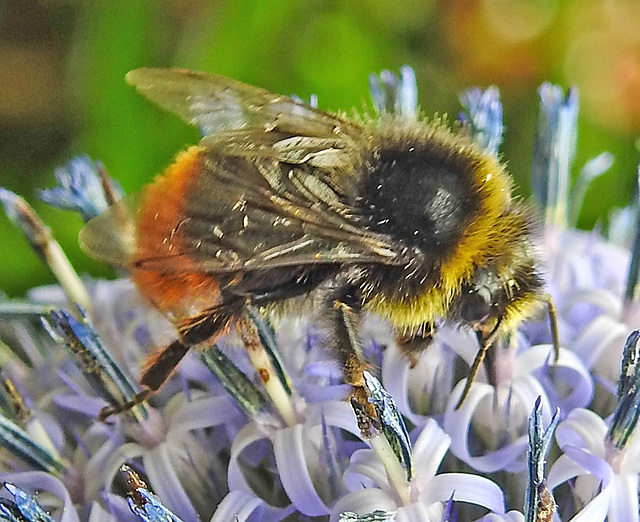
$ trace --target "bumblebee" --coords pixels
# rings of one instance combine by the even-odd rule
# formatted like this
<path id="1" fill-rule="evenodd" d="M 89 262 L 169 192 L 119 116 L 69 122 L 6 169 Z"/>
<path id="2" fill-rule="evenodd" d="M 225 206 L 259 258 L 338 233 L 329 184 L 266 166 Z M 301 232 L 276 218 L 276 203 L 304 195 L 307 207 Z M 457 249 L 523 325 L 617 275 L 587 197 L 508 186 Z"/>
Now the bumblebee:
<path id="1" fill-rule="evenodd" d="M 330 333 L 330 346 L 343 367 L 345 382 L 361 388 L 363 362 L 358 341 L 358 322 L 366 311 L 387 318 L 396 330 L 400 348 L 413 359 L 443 322 L 469 326 L 477 333 L 480 348 L 462 396 L 461 404 L 489 347 L 547 302 L 535 243 L 536 221 L 530 207 L 512 197 L 512 180 L 501 163 L 461 133 L 453 132 L 440 122 L 429 122 L 383 113 L 376 117 L 352 118 L 327 113 L 295 100 L 216 75 L 181 70 L 142 68 L 129 73 L 126 80 L 150 100 L 200 129 L 204 136 L 199 144 L 181 152 L 167 170 L 135 197 L 117 204 L 87 224 L 80 234 L 81 247 L 93 257 L 128 268 L 140 291 L 175 324 L 180 337 L 153 357 L 140 379 L 144 389 L 135 402 L 143 401 L 167 379 L 190 347 L 214 338 L 241 319 L 249 306 L 274 308 L 308 296 Z M 106 415 L 119 411 L 115 406 Z"/>

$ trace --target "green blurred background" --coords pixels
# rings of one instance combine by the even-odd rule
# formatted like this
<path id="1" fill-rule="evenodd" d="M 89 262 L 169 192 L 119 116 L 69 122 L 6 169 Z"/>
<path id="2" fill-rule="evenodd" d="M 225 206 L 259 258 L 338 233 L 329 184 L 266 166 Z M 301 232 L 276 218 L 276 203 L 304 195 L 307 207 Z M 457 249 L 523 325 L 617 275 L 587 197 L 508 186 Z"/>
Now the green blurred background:
<path id="1" fill-rule="evenodd" d="M 396 72 L 403 63 L 415 68 L 420 89 L 420 102 L 426 113 L 458 114 L 458 92 L 468 86 L 498 85 L 504 100 L 506 133 L 503 153 L 523 195 L 529 193 L 529 174 L 537 111 L 537 88 L 543 80 L 580 87 L 581 106 L 578 151 L 574 174 L 592 157 L 607 149 L 616 155 L 614 167 L 591 186 L 579 223 L 584 229 L 605 221 L 612 208 L 628 204 L 632 196 L 639 155 L 633 144 L 640 131 L 640 5 L 637 0 L 376 0 L 0 0 L 0 185 L 25 196 L 49 224 L 79 271 L 105 275 L 109 272 L 78 250 L 76 237 L 82 223 L 76 216 L 45 206 L 37 201 L 36 189 L 53 186 L 53 170 L 81 152 L 101 160 L 127 192 L 134 191 L 160 171 L 178 150 L 198 139 L 197 132 L 147 103 L 123 82 L 126 71 L 142 66 L 173 66 L 216 72 L 284 94 L 318 95 L 320 108 L 331 110 L 361 108 L 368 102 L 367 75 L 386 68 Z M 0 216 L 0 289 L 17 296 L 29 287 L 53 281 L 21 236 L 4 216 Z"/>

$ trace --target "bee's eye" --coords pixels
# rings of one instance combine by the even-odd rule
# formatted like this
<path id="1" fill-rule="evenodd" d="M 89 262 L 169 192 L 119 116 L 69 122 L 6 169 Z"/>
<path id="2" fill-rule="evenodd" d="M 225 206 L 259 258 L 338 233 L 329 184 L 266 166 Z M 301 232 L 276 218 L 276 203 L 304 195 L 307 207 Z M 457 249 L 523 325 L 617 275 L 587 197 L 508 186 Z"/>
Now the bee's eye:
<path id="1" fill-rule="evenodd" d="M 461 312 L 461 317 L 465 322 L 474 323 L 480 322 L 487 318 L 491 310 L 492 304 L 491 292 L 485 287 L 475 289 L 469 289 L 467 294 L 463 296 L 463 302 Z"/>

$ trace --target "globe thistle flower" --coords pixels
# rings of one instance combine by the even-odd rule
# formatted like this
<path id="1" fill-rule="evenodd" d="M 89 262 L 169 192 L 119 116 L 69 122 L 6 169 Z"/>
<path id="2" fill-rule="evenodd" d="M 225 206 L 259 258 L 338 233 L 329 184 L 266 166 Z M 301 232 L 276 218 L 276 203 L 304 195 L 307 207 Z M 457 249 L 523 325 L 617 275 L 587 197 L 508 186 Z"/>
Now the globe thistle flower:
<path id="1" fill-rule="evenodd" d="M 411 485 L 410 498 L 408 502 L 400 502 L 389 482 L 381 462 L 371 449 L 362 449 L 353 453 L 343 478 L 350 492 L 337 502 L 333 511 L 332 520 L 337 520 L 337 515 L 345 511 L 364 513 L 380 510 L 395 513 L 395 521 L 438 521 L 442 519 L 444 511 L 444 504 L 450 499 L 482 506 L 499 514 L 504 514 L 504 498 L 501 489 L 493 482 L 486 478 L 471 474 L 450 473 L 436 474 L 437 470 L 446 454 L 450 443 L 449 437 L 444 433 L 435 420 L 430 419 L 420 431 L 413 446 L 413 464 L 415 468 L 415 477 Z"/>
<path id="2" fill-rule="evenodd" d="M 42 201 L 58 208 L 78 212 L 85 222 L 105 211 L 109 206 L 122 197 L 122 189 L 107 174 L 105 169 L 101 162 L 92 162 L 88 156 L 80 156 L 71 160 L 65 168 L 57 168 L 54 174 L 59 186 L 53 188 L 40 191 L 39 196 Z"/>
<path id="3" fill-rule="evenodd" d="M 623 365 L 618 384 L 618 406 L 609 423 L 590 410 L 574 409 L 558 428 L 556 436 L 559 447 L 565 453 L 557 459 L 549 473 L 549 487 L 553 489 L 568 481 L 573 481 L 572 494 L 561 506 L 565 519 L 577 520 L 637 520 L 640 507 L 638 500 L 638 482 L 640 446 L 634 434 L 639 415 L 638 380 L 640 376 L 640 368 L 638 363 L 640 331 L 636 330 L 628 336 L 624 349 Z"/>
<path id="4" fill-rule="evenodd" d="M 542 404 L 544 422 L 550 423 L 549 411 L 555 408 L 562 408 L 568 401 L 557 401 L 560 391 L 557 382 L 543 376 L 551 371 L 564 376 L 570 389 L 568 403 L 585 406 L 590 403 L 593 393 L 593 384 L 589 374 L 576 356 L 562 348 L 558 363 L 553 363 L 552 349 L 549 345 L 533 346 L 521 353 L 511 362 L 513 373 L 510 380 L 497 388 L 480 381 L 472 389 L 466 401 L 459 409 L 455 408 L 463 383 L 458 384 L 449 403 L 443 422 L 444 429 L 452 438 L 452 449 L 458 458 L 478 471 L 489 473 L 504 470 L 515 473 L 525 470 L 525 453 L 528 446 L 526 431 L 529 406 L 539 400 Z M 477 455 L 478 442 L 485 450 Z"/>
<path id="5" fill-rule="evenodd" d="M 11 476 L 11 481 L 4 481 L 4 492 L 10 494 L 10 498 L 0 498 L 0 517 L 11 522 L 24 520 L 31 521 L 54 522 L 51 513 L 56 513 L 56 520 L 63 522 L 79 522 L 80 518 L 71 498 L 61 482 L 51 475 L 43 472 L 29 472 Z M 38 501 L 22 487 L 48 493 L 51 497 Z M 45 503 L 46 509 L 41 505 Z"/>
<path id="6" fill-rule="evenodd" d="M 171 380 L 159 392 L 128 412 L 99 422 L 101 409 L 127 404 L 141 392 L 137 384 L 141 364 L 155 348 L 170 343 L 177 335 L 169 322 L 145 302 L 130 280 L 96 281 L 78 277 L 48 230 L 22 198 L 0 190 L 0 201 L 61 284 L 32 290 L 24 300 L 0 301 L 0 359 L 2 363 L 0 399 L 0 479 L 6 482 L 0 503 L 0 517 L 7 520 L 177 521 L 332 520 L 350 522 L 397 520 L 547 522 L 557 502 L 560 514 L 577 520 L 620 519 L 638 513 L 635 438 L 630 436 L 637 420 L 636 335 L 623 342 L 638 316 L 634 301 L 639 247 L 631 254 L 595 233 L 572 230 L 588 183 L 612 165 L 606 152 L 584 165 L 572 187 L 569 181 L 576 145 L 577 91 L 545 85 L 540 90 L 541 108 L 533 165 L 534 193 L 546 218 L 541 249 L 546 260 L 548 292 L 553 296 L 558 317 L 561 350 L 556 361 L 549 320 L 528 322 L 501 347 L 494 346 L 488 372 L 481 370 L 461 408 L 455 408 L 479 344 L 471 332 L 447 326 L 439 328 L 431 345 L 412 369 L 398 349 L 389 326 L 374 316 L 365 319 L 360 337 L 372 370 L 363 374 L 368 396 L 348 403 L 350 388 L 342 383 L 340 368 L 331 359 L 323 331 L 307 316 L 270 320 L 254 309 L 243 328 L 187 355 Z M 101 165 L 81 157 L 55 173 L 60 186 L 40 194 L 48 203 L 79 213 L 86 221 L 122 196 Z M 496 156 L 503 136 L 502 109 L 497 88 L 464 92 L 458 129 Z M 397 76 L 387 71 L 368 79 L 376 113 L 394 112 L 409 120 L 418 117 L 415 74 L 405 66 Z M 264 387 L 255 367 L 267 368 L 272 387 Z M 250 357 L 241 347 L 245 343 L 257 347 Z M 545 480 L 545 459 L 550 458 L 549 479 Z M 561 419 L 553 449 L 553 429 Z M 621 360 L 625 368 L 616 389 Z M 616 410 L 611 422 L 602 420 Z"/>

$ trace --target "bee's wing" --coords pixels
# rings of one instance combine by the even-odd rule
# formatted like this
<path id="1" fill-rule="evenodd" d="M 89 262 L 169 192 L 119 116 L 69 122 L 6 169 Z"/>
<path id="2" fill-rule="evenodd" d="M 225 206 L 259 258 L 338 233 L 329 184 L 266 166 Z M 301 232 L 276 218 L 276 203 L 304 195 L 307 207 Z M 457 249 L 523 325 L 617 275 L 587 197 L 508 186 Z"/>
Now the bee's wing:
<path id="1" fill-rule="evenodd" d="M 136 217 L 140 203 L 141 195 L 133 194 L 124 197 L 98 216 L 94 217 L 79 231 L 79 243 L 82 249 L 96 259 L 111 265 L 127 267 L 135 256 L 137 248 L 137 238 Z"/>
<path id="2" fill-rule="evenodd" d="M 334 170 L 303 164 L 292 166 L 272 157 L 219 156 L 209 162 L 211 166 L 199 181 L 197 190 L 192 191 L 187 212 L 192 217 L 174 236 L 174 245 L 183 245 L 183 252 L 195 260 L 198 266 L 205 270 L 220 271 L 252 270 L 317 263 L 338 264 L 365 262 L 396 264 L 403 262 L 401 254 L 402 247 L 387 236 L 369 231 L 355 209 L 347 202 L 354 199 L 354 175 L 340 175 Z M 338 162 L 346 161 L 342 156 L 336 156 Z M 143 266 L 150 266 L 155 263 L 143 262 Z"/>
<path id="3" fill-rule="evenodd" d="M 385 235 L 371 232 L 353 207 L 348 202 L 354 200 L 356 179 L 352 173 L 310 165 L 306 162 L 296 165 L 286 164 L 271 156 L 226 155 L 210 150 L 206 155 L 205 168 L 187 194 L 161 187 L 162 199 L 154 199 L 154 188 L 168 179 L 162 177 L 137 197 L 118 204 L 88 223 L 81 232 L 81 245 L 89 254 L 112 264 L 122 265 L 134 270 L 146 270 L 166 273 L 178 272 L 221 273 L 320 263 L 327 264 L 376 263 L 395 265 L 405 262 L 402 246 Z M 322 163 L 330 160 L 330 152 L 325 158 L 319 150 Z M 174 213 L 163 211 L 180 207 L 180 212 Z"/>
<path id="4" fill-rule="evenodd" d="M 132 85 L 142 94 L 166 110 L 177 114 L 188 123 L 199 128 L 203 135 L 213 135 L 224 132 L 259 128 L 263 131 L 278 130 L 284 132 L 302 134 L 307 136 L 328 137 L 344 133 L 348 134 L 352 127 L 349 122 L 283 96 L 218 75 L 175 69 L 142 68 L 129 72 L 126 77 L 128 83 Z"/>
<path id="5" fill-rule="evenodd" d="M 389 237 L 369 231 L 353 205 L 358 192 L 356 171 L 361 162 L 356 145 L 366 139 L 360 126 L 281 96 L 216 75 L 166 69 L 141 69 L 130 72 L 126 79 L 148 98 L 200 128 L 205 134 L 200 146 L 208 155 L 189 193 L 162 186 L 170 177 L 162 177 L 148 188 L 134 204 L 123 203 L 88 223 L 81 235 L 82 247 L 95 257 L 134 269 L 168 272 L 229 272 L 318 263 L 374 262 L 388 264 L 403 264 L 403 248 Z M 139 203 L 148 217 L 140 218 Z M 109 242 L 120 234 L 119 238 L 110 247 Z M 125 215 L 134 216 L 133 220 L 122 219 Z"/>

